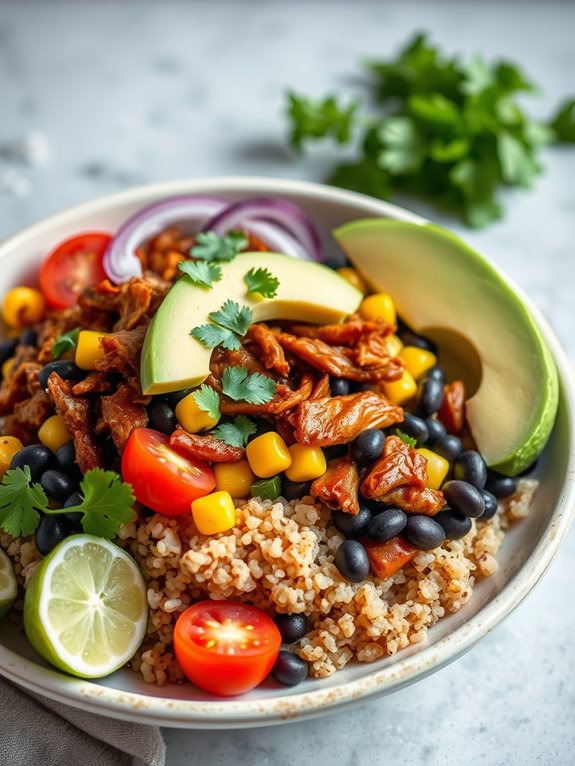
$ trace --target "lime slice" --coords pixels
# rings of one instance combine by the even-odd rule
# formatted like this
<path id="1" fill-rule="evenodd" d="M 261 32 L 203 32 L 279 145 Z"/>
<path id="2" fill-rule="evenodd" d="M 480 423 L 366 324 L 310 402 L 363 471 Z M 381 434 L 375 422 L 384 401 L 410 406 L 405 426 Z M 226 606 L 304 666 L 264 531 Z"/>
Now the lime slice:
<path id="1" fill-rule="evenodd" d="M 109 541 L 95 536 L 80 534 L 65 539 L 42 561 L 35 573 L 25 594 L 24 609 L 24 627 L 30 642 L 43 658 L 60 669 L 82 678 L 94 678 L 106 676 L 120 667 L 132 657 L 146 634 L 147 618 L 146 585 L 137 565 L 129 555 Z"/>
<path id="2" fill-rule="evenodd" d="M 17 596 L 17 583 L 12 564 L 4 550 L 0 549 L 0 619 L 9 611 Z"/>

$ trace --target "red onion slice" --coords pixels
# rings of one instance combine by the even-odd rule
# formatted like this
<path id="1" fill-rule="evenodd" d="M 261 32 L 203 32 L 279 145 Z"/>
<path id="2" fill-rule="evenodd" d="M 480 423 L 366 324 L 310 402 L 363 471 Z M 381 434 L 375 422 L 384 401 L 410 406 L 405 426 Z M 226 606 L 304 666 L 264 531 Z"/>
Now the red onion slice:
<path id="1" fill-rule="evenodd" d="M 255 236 L 263 242 L 274 252 L 285 254 L 296 258 L 308 260 L 312 259 L 311 255 L 305 251 L 302 245 L 290 234 L 278 225 L 265 221 L 248 220 L 243 223 L 242 228 Z"/>
<path id="2" fill-rule="evenodd" d="M 299 243 L 308 257 L 321 262 L 324 258 L 319 236 L 313 224 L 305 212 L 295 204 L 276 197 L 252 198 L 229 205 L 224 210 L 217 213 L 202 227 L 203 231 L 210 230 L 221 236 L 234 229 L 243 228 L 251 229 L 255 235 L 254 225 L 261 221 L 274 223 L 286 231 L 294 239 Z M 265 240 L 267 244 L 272 245 Z"/>
<path id="3" fill-rule="evenodd" d="M 227 209 L 229 203 L 219 198 L 200 195 L 182 195 L 161 200 L 144 207 L 128 219 L 120 228 L 110 244 L 104 256 L 103 267 L 111 282 L 118 283 L 126 281 L 135 276 L 142 277 L 142 265 L 135 252 L 144 242 L 157 235 L 166 228 L 177 223 L 193 223 L 198 228 L 208 219 Z"/>

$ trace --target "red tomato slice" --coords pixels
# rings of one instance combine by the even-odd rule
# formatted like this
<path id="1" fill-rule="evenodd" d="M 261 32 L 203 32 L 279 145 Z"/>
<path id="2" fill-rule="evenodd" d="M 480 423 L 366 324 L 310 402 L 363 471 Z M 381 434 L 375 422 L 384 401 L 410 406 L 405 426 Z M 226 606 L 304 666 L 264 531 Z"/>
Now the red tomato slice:
<path id="1" fill-rule="evenodd" d="M 49 306 L 55 309 L 67 308 L 75 304 L 78 297 L 85 288 L 106 278 L 106 274 L 103 268 L 103 257 L 112 236 L 101 232 L 87 232 L 66 240 L 56 247 L 46 258 L 41 266 L 39 278 L 41 287 Z"/>
<path id="2" fill-rule="evenodd" d="M 167 436 L 151 429 L 138 428 L 130 435 L 122 456 L 121 470 L 123 479 L 131 485 L 138 501 L 155 511 L 164 515 L 172 517 L 190 513 L 192 501 L 211 492 L 215 488 L 216 482 L 214 474 L 208 463 L 181 454 L 171 447 Z"/>
<path id="3" fill-rule="evenodd" d="M 280 632 L 271 618 L 258 608 L 234 601 L 208 601 L 197 602 L 181 614 L 176 623 L 173 636 L 174 648 L 177 660 L 185 675 L 200 688 L 218 695 L 227 696 L 241 694 L 257 686 L 270 672 L 277 658 L 282 641 Z"/>

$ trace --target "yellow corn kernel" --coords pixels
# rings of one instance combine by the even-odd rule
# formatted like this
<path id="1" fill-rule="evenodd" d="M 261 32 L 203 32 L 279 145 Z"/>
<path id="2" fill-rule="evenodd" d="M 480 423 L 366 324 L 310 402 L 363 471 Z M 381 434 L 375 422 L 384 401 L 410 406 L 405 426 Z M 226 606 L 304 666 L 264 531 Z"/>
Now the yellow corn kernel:
<path id="1" fill-rule="evenodd" d="M 313 447 L 305 446 L 297 443 L 288 448 L 291 456 L 291 465 L 285 471 L 286 476 L 290 481 L 297 482 L 305 482 L 317 478 L 325 473 L 327 466 L 326 459 L 322 449 L 318 447 Z"/>
<path id="2" fill-rule="evenodd" d="M 387 337 L 386 341 L 390 356 L 395 357 L 399 356 L 404 346 L 402 340 L 396 335 L 394 334 Z"/>
<path id="3" fill-rule="evenodd" d="M 356 270 L 350 267 L 342 267 L 337 269 L 337 273 L 345 279 L 365 295 L 367 291 L 367 287 L 364 280 Z"/>
<path id="4" fill-rule="evenodd" d="M 406 369 L 411 373 L 412 377 L 416 380 L 420 379 L 430 368 L 437 364 L 437 357 L 430 351 L 414 346 L 404 346 L 399 355 L 404 359 Z"/>
<path id="5" fill-rule="evenodd" d="M 64 444 L 72 440 L 73 437 L 68 430 L 62 417 L 58 415 L 53 415 L 43 423 L 38 432 L 38 437 L 41 443 L 54 453 Z"/>
<path id="6" fill-rule="evenodd" d="M 391 325 L 396 325 L 396 312 L 394 302 L 390 295 L 383 293 L 377 293 L 364 298 L 359 307 L 359 312 L 362 318 L 366 320 L 371 320 L 382 319 L 387 323 Z"/>
<path id="7" fill-rule="evenodd" d="M 197 433 L 211 428 L 216 425 L 219 419 L 215 419 L 207 412 L 199 407 L 194 397 L 194 391 L 179 401 L 175 409 L 176 418 L 182 427 L 190 433 Z"/>
<path id="8" fill-rule="evenodd" d="M 392 402 L 398 405 L 402 405 L 412 399 L 417 391 L 417 384 L 408 370 L 404 370 L 402 377 L 395 381 L 387 381 L 382 384 L 382 389 L 385 396 Z"/>
<path id="9" fill-rule="evenodd" d="M 33 288 L 23 286 L 19 286 L 9 290 L 4 299 L 2 307 L 2 315 L 6 324 L 13 328 L 20 328 L 34 324 L 42 320 L 45 313 L 46 305 L 44 297 L 40 291 Z"/>
<path id="10" fill-rule="evenodd" d="M 241 498 L 246 497 L 250 492 L 250 488 L 255 480 L 255 476 L 250 467 L 248 461 L 244 459 L 233 463 L 217 463 L 212 466 L 216 480 L 216 491 L 227 491 L 232 497 Z"/>
<path id="11" fill-rule="evenodd" d="M 75 358 L 75 362 L 78 367 L 84 370 L 92 370 L 96 369 L 96 363 L 104 358 L 104 351 L 100 345 L 100 338 L 107 337 L 110 333 L 88 330 L 82 330 L 79 334 L 76 349 Z"/>
<path id="12" fill-rule="evenodd" d="M 7 380 L 9 377 L 14 364 L 14 358 L 12 357 L 3 362 L 1 369 L 2 379 Z"/>
<path id="13" fill-rule="evenodd" d="M 202 497 L 198 498 L 192 502 L 191 509 L 195 525 L 200 533 L 206 535 L 211 535 L 227 531 L 235 526 L 235 506 L 232 498 L 229 492 L 225 491 L 216 491 Z"/>
<path id="14" fill-rule="evenodd" d="M 426 448 L 423 447 L 416 450 L 418 453 L 427 459 L 427 479 L 426 486 L 431 489 L 438 490 L 442 485 L 449 471 L 450 465 L 448 461 L 442 456 Z"/>
<path id="15" fill-rule="evenodd" d="M 246 454 L 251 469 L 255 475 L 261 478 L 269 478 L 289 468 L 292 460 L 290 452 L 282 437 L 277 432 L 267 432 L 250 441 L 246 448 Z"/>
<path id="16" fill-rule="evenodd" d="M 2 478 L 10 466 L 11 461 L 14 455 L 22 449 L 23 445 L 17 437 L 11 436 L 2 436 L 0 439 L 0 478 Z"/>

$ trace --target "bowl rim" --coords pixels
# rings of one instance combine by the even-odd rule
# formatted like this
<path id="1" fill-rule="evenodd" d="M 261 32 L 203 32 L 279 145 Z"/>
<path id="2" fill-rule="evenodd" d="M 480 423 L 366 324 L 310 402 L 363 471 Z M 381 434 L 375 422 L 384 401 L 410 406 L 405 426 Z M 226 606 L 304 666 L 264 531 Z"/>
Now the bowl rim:
<path id="1" fill-rule="evenodd" d="M 40 695 L 96 713 L 126 720 L 185 728 L 230 728 L 268 725 L 311 718 L 361 703 L 414 682 L 422 675 L 439 669 L 454 660 L 469 649 L 518 606 L 548 568 L 567 533 L 575 511 L 575 381 L 567 358 L 550 326 L 528 296 L 503 272 L 490 262 L 533 315 L 550 347 L 558 369 L 568 428 L 569 456 L 561 495 L 548 525 L 529 558 L 499 593 L 463 624 L 438 641 L 379 669 L 366 665 L 366 674 L 360 678 L 327 688 L 257 700 L 250 699 L 214 700 L 184 700 L 125 691 L 76 678 L 28 660 L 0 645 L 0 673 L 10 680 Z M 52 215 L 16 233 L 0 244 L 0 259 L 51 227 L 72 224 L 77 217 L 98 212 L 124 203 L 137 204 L 148 200 L 150 196 L 164 197 L 184 193 L 254 193 L 297 194 L 329 204 L 354 205 L 360 204 L 365 212 L 416 223 L 427 223 L 426 219 L 395 205 L 357 193 L 306 181 L 246 176 L 215 176 L 144 185 L 101 197 Z"/>

